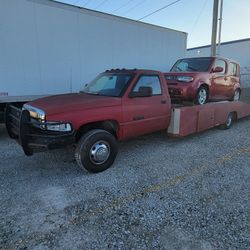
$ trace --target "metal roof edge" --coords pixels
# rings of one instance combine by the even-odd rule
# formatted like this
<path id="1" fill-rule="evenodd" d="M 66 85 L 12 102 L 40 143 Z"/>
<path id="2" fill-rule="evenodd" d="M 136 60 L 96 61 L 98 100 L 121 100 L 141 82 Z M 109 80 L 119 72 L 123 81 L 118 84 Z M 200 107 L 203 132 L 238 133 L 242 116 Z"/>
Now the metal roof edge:
<path id="1" fill-rule="evenodd" d="M 187 32 L 177 30 L 157 25 L 139 21 L 124 17 L 119 16 L 112 14 L 107 13 L 86 8 L 78 6 L 71 4 L 60 2 L 56 0 L 26 0 L 28 1 L 45 5 L 56 7 L 64 6 L 70 8 L 70 10 L 77 11 L 75 10 L 82 11 L 90 12 L 87 14 L 93 14 L 91 15 L 106 17 L 108 16 L 112 18 L 116 18 L 121 20 L 130 22 L 135 23 L 137 23 L 141 25 L 154 27 L 160 29 L 162 29 L 184 34 L 187 38 Z"/>
<path id="2" fill-rule="evenodd" d="M 242 39 L 230 41 L 224 42 L 220 44 L 222 45 L 232 44 L 236 43 L 250 41 L 250 38 L 245 38 L 247 39 Z M 201 46 L 190 48 L 188 48 L 187 51 L 198 49 L 206 48 L 210 48 L 212 46 L 210 45 L 203 45 L 205 46 Z"/>

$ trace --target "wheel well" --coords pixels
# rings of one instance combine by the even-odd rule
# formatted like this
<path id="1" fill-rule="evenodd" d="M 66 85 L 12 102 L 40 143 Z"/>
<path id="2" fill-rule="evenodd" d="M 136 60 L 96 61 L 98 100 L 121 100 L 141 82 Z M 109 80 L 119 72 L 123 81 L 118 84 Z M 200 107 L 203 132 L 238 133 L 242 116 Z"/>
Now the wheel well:
<path id="1" fill-rule="evenodd" d="M 237 90 L 239 90 L 240 95 L 241 93 L 241 88 L 240 87 L 236 88 L 235 92 Z"/>
<path id="2" fill-rule="evenodd" d="M 234 111 L 230 113 L 234 114 L 233 115 L 233 120 L 236 121 L 237 121 L 238 117 L 237 113 L 238 112 Z"/>
<path id="3" fill-rule="evenodd" d="M 202 83 L 199 88 L 204 87 L 208 90 L 208 95 L 210 90 L 209 89 L 209 85 L 205 83 Z"/>
<path id="4" fill-rule="evenodd" d="M 78 141 L 80 139 L 82 135 L 89 131 L 93 129 L 102 129 L 107 131 L 114 135 L 117 139 L 117 134 L 119 127 L 119 125 L 117 121 L 113 120 L 108 120 L 106 121 L 101 121 L 89 123 L 81 126 L 78 130 L 76 134 L 76 141 Z"/>

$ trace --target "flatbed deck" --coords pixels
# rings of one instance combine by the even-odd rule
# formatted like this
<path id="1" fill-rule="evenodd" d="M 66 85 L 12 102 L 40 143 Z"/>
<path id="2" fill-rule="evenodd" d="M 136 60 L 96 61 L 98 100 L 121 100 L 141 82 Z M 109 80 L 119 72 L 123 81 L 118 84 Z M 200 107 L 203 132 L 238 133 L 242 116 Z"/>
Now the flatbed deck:
<path id="1" fill-rule="evenodd" d="M 224 101 L 222 102 L 214 102 L 208 103 L 204 105 L 194 106 L 188 106 L 172 105 L 171 121 L 168 130 L 168 135 L 174 137 L 182 137 L 186 136 L 206 130 L 226 123 L 229 114 L 233 113 L 236 120 L 249 116 L 250 116 L 250 104 L 243 102 L 239 101 L 235 102 Z"/>

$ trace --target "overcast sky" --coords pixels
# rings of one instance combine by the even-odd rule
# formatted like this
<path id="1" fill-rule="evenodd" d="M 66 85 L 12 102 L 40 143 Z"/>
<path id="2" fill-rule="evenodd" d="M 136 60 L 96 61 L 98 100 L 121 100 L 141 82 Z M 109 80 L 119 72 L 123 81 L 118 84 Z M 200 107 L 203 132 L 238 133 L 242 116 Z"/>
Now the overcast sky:
<path id="1" fill-rule="evenodd" d="M 188 48 L 193 47 L 210 44 L 211 40 L 212 15 L 213 5 L 213 0 L 180 0 L 180 1 L 157 13 L 149 17 L 142 20 L 142 21 L 186 32 L 188 33 L 188 39 L 187 44 Z M 173 0 L 58 0 L 58 1 L 85 7 L 90 9 L 94 9 L 100 11 L 137 20 L 154 11 L 175 1 Z M 246 38 L 250 38 L 250 0 L 224 0 L 222 36 L 222 42 Z"/>

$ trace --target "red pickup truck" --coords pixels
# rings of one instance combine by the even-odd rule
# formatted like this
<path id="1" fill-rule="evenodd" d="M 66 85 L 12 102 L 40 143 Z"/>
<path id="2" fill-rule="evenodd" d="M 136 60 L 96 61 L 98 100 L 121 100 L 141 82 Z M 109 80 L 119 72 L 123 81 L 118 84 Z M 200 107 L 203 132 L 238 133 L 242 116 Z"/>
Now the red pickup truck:
<path id="1" fill-rule="evenodd" d="M 24 105 L 22 109 L 12 106 L 8 106 L 6 112 L 6 124 L 7 130 L 10 136 L 17 139 L 23 148 L 26 155 L 31 155 L 35 152 L 58 148 L 71 144 L 76 144 L 75 156 L 78 164 L 83 167 L 92 172 L 100 172 L 110 167 L 115 159 L 117 154 L 117 141 L 168 128 L 171 115 L 171 103 L 166 82 L 163 73 L 149 70 L 123 70 L 109 70 L 101 74 L 91 82 L 79 93 L 68 94 L 52 96 L 39 99 Z"/>
<path id="2" fill-rule="evenodd" d="M 250 106 L 241 102 L 225 102 L 209 103 L 204 105 L 186 106 L 172 105 L 168 91 L 168 87 L 163 73 L 149 70 L 127 70 L 109 70 L 101 74 L 91 82 L 79 93 L 67 94 L 52 96 L 36 100 L 19 107 L 12 105 L 7 106 L 5 114 L 6 129 L 10 137 L 17 140 L 22 147 L 25 154 L 29 156 L 37 152 L 63 147 L 67 145 L 75 145 L 75 154 L 76 160 L 80 167 L 85 168 L 91 172 L 100 172 L 110 167 L 113 163 L 116 157 L 118 149 L 117 141 L 157 131 L 164 130 L 171 136 L 182 137 L 221 125 L 225 129 L 230 128 L 234 120 L 250 115 Z"/>

